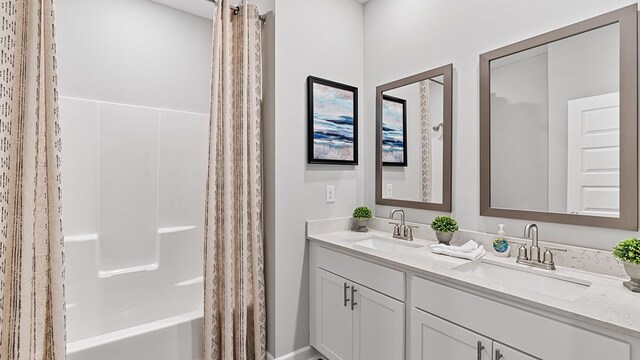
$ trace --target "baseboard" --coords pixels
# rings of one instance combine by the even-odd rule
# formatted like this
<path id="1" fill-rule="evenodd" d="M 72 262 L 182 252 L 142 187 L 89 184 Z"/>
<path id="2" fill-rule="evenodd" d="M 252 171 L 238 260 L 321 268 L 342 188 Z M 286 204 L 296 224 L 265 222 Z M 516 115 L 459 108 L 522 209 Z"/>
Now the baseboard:
<path id="1" fill-rule="evenodd" d="M 319 353 L 311 346 L 307 346 L 285 355 L 276 358 L 271 354 L 267 352 L 267 360 L 312 360 L 323 359 Z"/>

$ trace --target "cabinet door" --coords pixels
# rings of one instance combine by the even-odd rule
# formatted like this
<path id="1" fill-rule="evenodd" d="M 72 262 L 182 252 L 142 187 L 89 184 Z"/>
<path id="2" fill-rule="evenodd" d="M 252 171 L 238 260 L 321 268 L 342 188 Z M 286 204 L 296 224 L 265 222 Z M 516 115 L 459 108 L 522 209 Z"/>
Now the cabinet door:
<path id="1" fill-rule="evenodd" d="M 493 351 L 494 355 L 493 360 L 539 360 L 539 359 L 521 352 L 503 344 L 493 341 Z"/>
<path id="2" fill-rule="evenodd" d="M 354 359 L 365 360 L 399 360 L 404 359 L 405 320 L 404 303 L 362 286 L 354 284 L 355 294 L 351 297 L 355 300 L 354 311 Z"/>
<path id="3" fill-rule="evenodd" d="M 317 346 L 320 352 L 332 360 L 353 360 L 353 318 L 350 301 L 344 301 L 350 298 L 350 289 L 351 283 L 345 279 L 318 268 L 317 274 L 316 287 L 316 296 L 319 298 L 316 300 L 317 314 L 316 328 Z"/>
<path id="4" fill-rule="evenodd" d="M 414 308 L 411 316 L 412 320 L 411 331 L 411 360 L 473 359 L 478 360 L 492 360 L 492 340 L 470 331 L 456 325 Z"/>

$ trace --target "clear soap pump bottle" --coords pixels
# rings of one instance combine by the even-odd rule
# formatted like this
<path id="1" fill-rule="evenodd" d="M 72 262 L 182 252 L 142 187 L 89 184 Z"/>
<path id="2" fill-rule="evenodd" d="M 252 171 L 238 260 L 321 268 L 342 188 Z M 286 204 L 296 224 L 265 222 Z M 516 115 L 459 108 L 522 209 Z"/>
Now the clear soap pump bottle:
<path id="1" fill-rule="evenodd" d="M 496 256 L 509 257 L 510 251 L 510 246 L 506 239 L 506 235 L 504 230 L 505 226 L 504 224 L 498 224 L 499 229 L 497 233 L 497 236 L 493 242 L 493 247 Z"/>

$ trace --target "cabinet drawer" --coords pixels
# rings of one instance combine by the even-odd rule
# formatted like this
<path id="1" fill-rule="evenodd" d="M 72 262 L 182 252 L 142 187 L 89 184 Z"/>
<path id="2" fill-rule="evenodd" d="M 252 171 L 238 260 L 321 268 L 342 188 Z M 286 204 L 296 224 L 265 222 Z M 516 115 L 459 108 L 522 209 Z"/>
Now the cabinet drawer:
<path id="1" fill-rule="evenodd" d="M 631 360 L 631 350 L 629 344 L 615 339 L 497 302 L 443 285 L 413 276 L 412 281 L 412 303 L 414 307 L 435 315 L 533 355 L 546 360 L 590 359 Z"/>
<path id="2" fill-rule="evenodd" d="M 405 301 L 405 274 L 400 271 L 392 269 L 325 248 L 321 246 L 317 248 L 317 265 L 318 267 L 385 294 L 401 301 Z"/>

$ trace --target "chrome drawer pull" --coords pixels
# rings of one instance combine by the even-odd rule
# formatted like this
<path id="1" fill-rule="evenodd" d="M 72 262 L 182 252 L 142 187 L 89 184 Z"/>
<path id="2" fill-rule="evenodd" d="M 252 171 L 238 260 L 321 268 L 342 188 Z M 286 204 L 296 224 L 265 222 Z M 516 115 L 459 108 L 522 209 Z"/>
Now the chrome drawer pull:
<path id="1" fill-rule="evenodd" d="M 477 360 L 482 360 L 482 350 L 486 349 L 485 348 L 482 344 L 481 340 L 480 342 L 479 340 L 477 343 Z"/>
<path id="2" fill-rule="evenodd" d="M 355 292 L 357 292 L 357 288 L 356 290 L 354 286 L 352 286 L 351 289 L 351 310 L 355 310 L 354 309 L 357 304 L 355 301 Z"/>
<path id="3" fill-rule="evenodd" d="M 350 287 L 350 285 L 349 287 L 345 281 L 343 290 L 344 302 L 344 306 L 346 307 L 349 300 L 347 296 L 347 292 Z"/>

